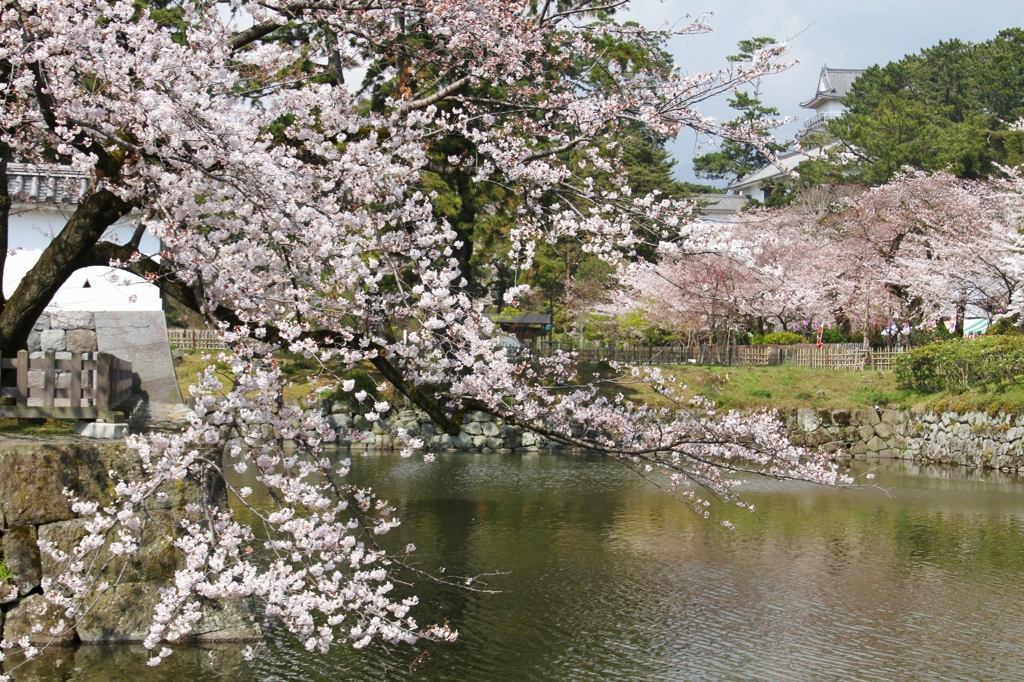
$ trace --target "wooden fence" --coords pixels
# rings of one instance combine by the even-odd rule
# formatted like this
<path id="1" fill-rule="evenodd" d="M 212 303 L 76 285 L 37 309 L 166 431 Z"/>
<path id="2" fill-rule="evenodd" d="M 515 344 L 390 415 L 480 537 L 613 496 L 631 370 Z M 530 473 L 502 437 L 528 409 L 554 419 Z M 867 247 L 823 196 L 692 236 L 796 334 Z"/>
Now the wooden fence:
<path id="1" fill-rule="evenodd" d="M 173 348 L 186 352 L 207 350 L 218 351 L 225 348 L 216 330 L 206 329 L 168 329 L 168 339 Z"/>
<path id="2" fill-rule="evenodd" d="M 866 350 L 859 344 L 826 344 L 819 350 L 815 344 L 801 344 L 785 346 L 732 346 L 718 345 L 647 347 L 639 346 L 605 346 L 586 344 L 580 347 L 571 344 L 551 343 L 541 341 L 532 347 L 523 347 L 518 354 L 536 357 L 548 357 L 558 351 L 575 352 L 583 363 L 606 360 L 632 364 L 765 365 L 788 364 L 819 368 L 861 370 L 872 368 L 879 370 L 891 369 L 893 360 L 906 350 Z M 203 329 L 169 329 L 168 336 L 173 347 L 185 352 L 222 350 L 224 346 L 215 330 Z"/>
<path id="3" fill-rule="evenodd" d="M 826 344 L 820 349 L 813 344 L 802 344 L 786 346 L 729 346 L 707 345 L 684 347 L 624 347 L 586 346 L 578 348 L 567 345 L 542 343 L 530 352 L 535 356 L 547 357 L 558 351 L 575 352 L 583 363 L 607 360 L 632 364 L 650 364 L 743 365 L 766 366 L 787 364 L 817 368 L 857 370 L 873 369 L 880 370 L 891 369 L 894 359 L 906 351 L 904 349 L 872 350 L 853 344 Z"/>
<path id="4" fill-rule="evenodd" d="M 0 357 L 0 397 L 14 399 L 15 405 L 0 405 L 0 417 L 15 418 L 110 419 L 111 411 L 127 399 L 132 393 L 132 364 L 108 353 L 71 353 L 69 358 L 56 359 L 56 352 L 46 351 L 42 357 L 30 358 L 28 351 L 20 351 L 16 358 Z M 14 383 L 8 386 L 13 375 Z"/>

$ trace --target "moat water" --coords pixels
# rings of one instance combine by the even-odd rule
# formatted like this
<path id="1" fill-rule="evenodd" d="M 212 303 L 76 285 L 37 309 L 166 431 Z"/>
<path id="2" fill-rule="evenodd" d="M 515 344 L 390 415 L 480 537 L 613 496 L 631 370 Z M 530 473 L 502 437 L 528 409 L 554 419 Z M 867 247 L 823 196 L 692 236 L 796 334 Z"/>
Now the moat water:
<path id="1" fill-rule="evenodd" d="M 458 643 L 339 650 L 326 657 L 310 654 L 283 630 L 272 627 L 255 663 L 244 666 L 237 646 L 182 647 L 159 668 L 145 667 L 146 651 L 134 645 L 53 650 L 15 677 L 21 680 L 426 680 L 1024 680 L 1024 482 L 1012 475 L 904 463 L 854 464 L 853 473 L 878 487 L 839 490 L 799 484 L 752 480 L 742 489 L 758 513 L 718 507 L 709 522 L 612 460 L 590 455 L 445 454 L 432 463 L 382 454 L 354 458 L 353 478 L 372 485 L 397 507 L 404 524 L 383 539 L 396 548 L 414 542 L 421 566 L 463 576 L 499 572 L 485 581 L 497 594 L 478 594 L 423 582 L 414 589 L 422 600 L 414 615 L 421 624 L 447 621 L 461 633 Z M 733 522 L 735 531 L 720 526 L 721 519 Z"/>

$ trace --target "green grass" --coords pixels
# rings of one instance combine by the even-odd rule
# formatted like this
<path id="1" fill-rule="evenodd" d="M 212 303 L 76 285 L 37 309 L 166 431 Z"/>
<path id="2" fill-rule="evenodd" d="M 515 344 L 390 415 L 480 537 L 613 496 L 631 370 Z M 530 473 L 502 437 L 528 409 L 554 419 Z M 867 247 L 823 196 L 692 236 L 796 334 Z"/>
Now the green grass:
<path id="1" fill-rule="evenodd" d="M 730 409 L 783 408 L 809 407 L 834 409 L 867 407 L 878 404 L 903 403 L 908 399 L 908 392 L 897 389 L 894 376 L 888 372 L 861 372 L 815 369 L 793 366 L 753 367 L 729 367 L 662 366 L 662 373 L 675 379 L 679 394 L 685 401 L 699 394 L 714 401 L 721 407 Z M 628 379 L 618 379 L 606 385 L 601 394 L 611 397 L 620 391 L 626 399 L 668 406 L 669 401 L 652 390 L 648 385 Z M 596 364 L 581 368 L 581 376 L 588 377 L 597 372 L 604 378 L 613 379 L 615 375 L 611 370 Z"/>
<path id="2" fill-rule="evenodd" d="M 13 577 L 6 563 L 6 558 L 0 554 L 0 581 L 10 580 Z"/>
<path id="3" fill-rule="evenodd" d="M 43 422 L 35 420 L 19 419 L 10 419 L 0 418 L 0 433 L 11 435 L 50 436 L 75 436 L 74 430 L 75 420 L 61 420 L 47 419 Z"/>
<path id="4" fill-rule="evenodd" d="M 864 371 L 830 370 L 784 365 L 768 367 L 718 367 L 662 366 L 662 374 L 674 376 L 680 386 L 686 386 L 678 392 L 685 400 L 699 394 L 728 409 L 745 409 L 768 408 L 789 409 L 805 407 L 832 409 L 852 409 L 891 405 L 928 411 L 978 411 L 996 413 L 1024 414 L 1024 384 L 1015 384 L 997 389 L 980 389 L 955 395 L 947 392 L 925 393 L 899 387 L 892 371 Z M 662 405 L 671 404 L 645 384 L 629 380 L 617 380 L 606 385 L 601 394 L 611 398 L 619 391 L 628 399 Z M 609 379 L 615 375 L 606 365 L 592 364 L 581 368 L 581 375 L 588 377 L 596 372 Z"/>
<path id="5" fill-rule="evenodd" d="M 329 386 L 336 380 L 324 371 L 320 364 L 313 360 L 297 354 L 280 351 L 274 355 L 279 363 L 283 375 L 288 382 L 284 391 L 284 398 L 299 400 L 307 397 L 312 391 Z M 184 355 L 177 359 L 175 365 L 176 374 L 182 395 L 186 397 L 190 395 L 189 387 L 196 383 L 198 375 L 211 363 L 217 367 L 217 375 L 226 389 L 234 379 L 228 366 L 223 363 L 216 362 L 216 352 L 210 352 L 211 360 L 203 360 L 204 353 L 196 353 Z M 357 388 L 376 395 L 375 385 L 383 383 L 383 379 L 368 362 L 359 368 L 343 372 L 340 378 L 355 379 Z M 394 396 L 384 393 L 382 397 L 393 400 Z M 310 377 L 320 377 L 315 381 L 310 381 Z"/>

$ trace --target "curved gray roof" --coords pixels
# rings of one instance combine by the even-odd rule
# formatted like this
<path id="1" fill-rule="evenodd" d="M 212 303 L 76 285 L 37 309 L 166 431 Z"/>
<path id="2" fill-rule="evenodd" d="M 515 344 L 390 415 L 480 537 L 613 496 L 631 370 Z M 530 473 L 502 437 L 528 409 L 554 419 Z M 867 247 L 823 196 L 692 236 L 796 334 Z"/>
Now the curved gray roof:
<path id="1" fill-rule="evenodd" d="M 725 215 L 739 212 L 746 204 L 749 200 L 748 197 L 737 194 L 700 194 L 688 198 L 697 203 L 695 213 L 703 215 Z"/>
<path id="2" fill-rule="evenodd" d="M 864 73 L 864 69 L 833 69 L 824 65 L 820 72 L 817 90 L 813 98 L 800 104 L 804 108 L 814 108 L 823 102 L 829 100 L 841 100 L 847 95 L 857 77 Z"/>

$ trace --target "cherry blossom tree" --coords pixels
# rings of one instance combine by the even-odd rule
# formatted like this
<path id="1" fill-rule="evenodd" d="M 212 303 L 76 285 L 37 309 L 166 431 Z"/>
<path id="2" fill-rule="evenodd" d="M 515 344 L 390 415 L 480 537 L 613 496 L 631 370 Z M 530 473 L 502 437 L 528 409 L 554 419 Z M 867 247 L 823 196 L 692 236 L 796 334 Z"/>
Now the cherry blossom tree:
<path id="1" fill-rule="evenodd" d="M 1024 186 L 1017 170 L 1004 169 L 1004 177 L 985 181 L 966 181 L 947 173 L 906 172 L 890 183 L 874 188 L 839 187 L 817 192 L 790 207 L 747 211 L 737 223 L 718 227 L 718 241 L 666 250 L 660 263 L 634 266 L 629 296 L 635 305 L 678 316 L 705 329 L 714 329 L 715 313 L 737 326 L 753 327 L 751 320 L 766 320 L 785 330 L 794 321 L 841 323 L 868 336 L 886 330 L 891 338 L 925 321 L 955 317 L 961 325 L 968 306 L 994 316 L 1019 314 L 1021 295 L 1021 228 L 1024 217 Z M 710 225 L 703 234 L 713 234 Z"/>
<path id="2" fill-rule="evenodd" d="M 112 504 L 74 498 L 74 511 L 91 519 L 88 536 L 70 553 L 51 548 L 64 572 L 44 585 L 45 596 L 64 616 L 53 635 L 73 626 L 107 584 L 97 579 L 100 556 L 133 554 L 164 484 L 190 478 L 213 489 L 225 468 L 254 468 L 277 506 L 250 510 L 263 524 L 260 537 L 222 506 L 192 505 L 172 537 L 186 564 L 163 595 L 146 641 L 156 665 L 202 617 L 202 601 L 254 596 L 313 652 L 339 645 L 455 638 L 447 625 L 422 627 L 409 615 L 417 601 L 390 597 L 405 551 L 387 552 L 378 537 L 399 523 L 388 504 L 344 481 L 350 463 L 324 449 L 338 435 L 323 418 L 286 404 L 276 351 L 283 348 L 315 360 L 338 392 L 353 394 L 372 422 L 393 406 L 356 389 L 343 371 L 369 362 L 396 391 L 453 435 L 467 410 L 484 410 L 566 445 L 603 450 L 645 475 L 663 475 L 682 499 L 703 515 L 711 497 L 736 502 L 731 471 L 835 483 L 836 468 L 789 445 L 773 415 L 722 414 L 703 402 L 659 409 L 599 396 L 600 385 L 576 376 L 571 356 L 517 363 L 496 342 L 491 324 L 466 290 L 466 238 L 433 202 L 438 196 L 423 182 L 427 172 L 477 186 L 501 186 L 512 200 L 510 268 L 527 271 L 538 242 L 574 241 L 586 252 L 614 263 L 643 243 L 701 240 L 700 227 L 684 229 L 690 207 L 652 195 L 635 197 L 617 166 L 616 130 L 639 124 L 668 137 L 684 128 L 750 138 L 749 131 L 725 129 L 695 110 L 696 103 L 779 69 L 780 46 L 771 46 L 718 73 L 684 75 L 661 60 L 608 59 L 609 50 L 655 55 L 670 37 L 708 30 L 703 19 L 665 33 L 611 20 L 619 2 L 515 3 L 504 0 L 334 0 L 281 4 L 241 0 L 154 5 L 120 0 L 11 0 L 0 13 L 0 227 L 7 233 L 6 162 L 58 161 L 88 172 L 91 184 L 69 221 L 0 312 L 0 352 L 18 347 L 53 293 L 78 266 L 113 263 L 148 278 L 220 329 L 233 381 L 225 384 L 211 368 L 197 381 L 191 426 L 180 434 L 130 437 L 146 476 L 118 482 Z M 104 230 L 121 219 L 135 219 L 138 229 L 127 245 L 103 240 Z M 623 368 L 672 399 L 672 381 L 653 369 Z M 39 638 L 4 644 L 3 655 L 35 655 Z M 163 244 L 161 254 L 139 254 L 140 239 L 147 230 Z M 368 69 L 362 90 L 346 82 L 359 67 Z M 400 432 L 408 455 L 425 444 Z M 521 284 L 504 293 L 508 304 L 527 292 Z M 252 491 L 232 490 L 243 505 Z"/>

